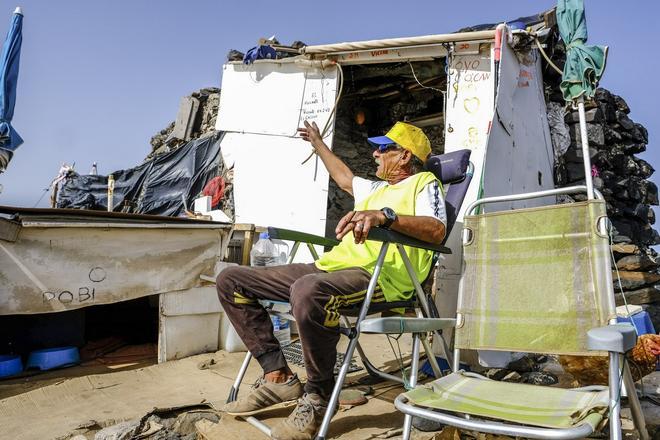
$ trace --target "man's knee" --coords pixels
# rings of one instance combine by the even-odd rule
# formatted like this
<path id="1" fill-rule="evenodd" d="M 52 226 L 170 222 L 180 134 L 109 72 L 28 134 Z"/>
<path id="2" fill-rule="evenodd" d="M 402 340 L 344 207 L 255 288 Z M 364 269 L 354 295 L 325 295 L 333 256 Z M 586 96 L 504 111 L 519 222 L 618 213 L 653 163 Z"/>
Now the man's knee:
<path id="1" fill-rule="evenodd" d="M 222 270 L 216 278 L 216 284 L 218 295 L 220 301 L 229 301 L 233 302 L 234 292 L 238 289 L 242 275 L 248 267 L 244 266 L 231 266 Z"/>
<path id="2" fill-rule="evenodd" d="M 317 274 L 309 274 L 300 278 L 293 283 L 290 289 L 290 298 L 291 310 L 297 321 L 310 319 L 314 319 L 312 315 L 314 311 L 324 307 L 322 299 L 323 282 Z"/>

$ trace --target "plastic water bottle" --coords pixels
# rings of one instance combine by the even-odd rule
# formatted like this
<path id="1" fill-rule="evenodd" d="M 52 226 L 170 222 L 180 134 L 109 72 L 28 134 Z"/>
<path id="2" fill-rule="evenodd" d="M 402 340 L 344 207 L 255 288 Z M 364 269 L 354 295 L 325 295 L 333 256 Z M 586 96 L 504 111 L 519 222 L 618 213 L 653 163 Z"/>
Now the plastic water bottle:
<path id="1" fill-rule="evenodd" d="M 289 320 L 276 315 L 270 315 L 273 326 L 274 331 L 274 335 L 277 339 L 282 347 L 291 344 L 291 332 Z"/>
<path id="2" fill-rule="evenodd" d="M 284 264 L 286 263 L 288 255 L 288 246 L 284 241 L 271 239 L 266 231 L 259 234 L 259 239 L 253 246 L 250 255 L 251 266 L 272 266 Z"/>
<path id="3" fill-rule="evenodd" d="M 250 254 L 250 258 L 251 266 L 272 266 L 280 264 L 280 259 L 279 254 L 274 244 L 270 239 L 268 233 L 264 232 L 259 234 L 259 240 L 254 244 Z"/>
<path id="4" fill-rule="evenodd" d="M 288 246 L 284 241 L 280 240 L 271 239 L 267 232 L 259 234 L 259 239 L 253 246 L 250 255 L 251 266 L 272 266 L 285 264 L 288 256 Z M 291 330 L 289 320 L 276 315 L 271 314 L 270 317 L 273 325 L 274 335 L 283 347 L 291 343 Z"/>

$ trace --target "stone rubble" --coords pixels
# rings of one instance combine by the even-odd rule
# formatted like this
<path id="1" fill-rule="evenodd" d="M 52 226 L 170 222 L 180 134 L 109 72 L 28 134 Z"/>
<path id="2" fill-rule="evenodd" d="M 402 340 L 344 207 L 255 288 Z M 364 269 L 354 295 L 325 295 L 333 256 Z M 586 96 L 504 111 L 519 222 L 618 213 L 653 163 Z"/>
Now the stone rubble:
<path id="1" fill-rule="evenodd" d="M 592 101 L 586 103 L 587 136 L 589 141 L 594 187 L 600 191 L 606 199 L 608 215 L 612 223 L 613 278 L 617 305 L 624 305 L 622 290 L 629 304 L 642 305 L 649 313 L 655 328 L 660 328 L 660 290 L 655 286 L 660 280 L 658 273 L 659 262 L 652 246 L 660 244 L 660 234 L 651 226 L 656 222 L 652 206 L 658 206 L 658 188 L 649 178 L 655 171 L 650 164 L 635 155 L 646 150 L 648 139 L 648 133 L 645 127 L 633 121 L 629 115 L 631 109 L 623 98 L 603 88 L 598 88 Z M 565 151 L 558 155 L 555 165 L 555 181 L 557 186 L 569 186 L 575 184 L 585 184 L 578 111 L 567 107 L 565 111 L 564 125 L 551 125 L 554 148 Z M 556 111 L 556 105 L 564 106 L 564 101 L 556 91 L 556 85 L 546 83 L 549 111 Z M 557 142 L 562 133 L 569 133 L 570 142 L 567 148 Z"/>
<path id="2" fill-rule="evenodd" d="M 198 100 L 200 104 L 194 119 L 191 135 L 192 140 L 203 137 L 214 132 L 218 112 L 220 96 L 220 89 L 215 87 L 208 87 L 195 92 L 190 95 Z M 172 151 L 185 144 L 188 140 L 175 138 L 172 134 L 175 125 L 174 121 L 151 138 L 150 142 L 152 150 L 144 160 L 149 160 L 159 155 Z"/>

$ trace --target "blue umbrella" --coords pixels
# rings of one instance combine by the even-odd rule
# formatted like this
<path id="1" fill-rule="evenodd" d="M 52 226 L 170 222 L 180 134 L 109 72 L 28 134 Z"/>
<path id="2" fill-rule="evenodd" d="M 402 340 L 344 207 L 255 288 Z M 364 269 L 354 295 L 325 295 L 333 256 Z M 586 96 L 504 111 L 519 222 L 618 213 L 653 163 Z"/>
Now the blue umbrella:
<path id="1" fill-rule="evenodd" d="M 22 39 L 22 25 L 23 15 L 20 8 L 17 7 L 12 17 L 10 28 L 3 46 L 2 53 L 0 57 L 0 148 L 12 152 L 22 144 L 23 140 L 11 125 L 15 106 L 20 54 Z"/>

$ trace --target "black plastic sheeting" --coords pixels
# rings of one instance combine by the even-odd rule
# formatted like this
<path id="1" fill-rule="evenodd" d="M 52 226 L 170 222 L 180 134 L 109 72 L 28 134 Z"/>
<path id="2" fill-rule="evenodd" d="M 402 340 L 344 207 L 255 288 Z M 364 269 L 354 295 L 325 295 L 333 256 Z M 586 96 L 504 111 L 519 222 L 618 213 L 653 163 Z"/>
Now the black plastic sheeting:
<path id="1" fill-rule="evenodd" d="M 219 132 L 209 137 L 192 141 L 169 153 L 161 155 L 137 167 L 112 173 L 114 180 L 113 211 L 120 212 L 158 215 L 165 216 L 181 216 L 184 212 L 183 197 L 190 209 L 195 198 L 199 196 L 206 183 L 214 177 L 220 174 L 221 168 L 220 143 L 224 133 Z M 108 176 L 92 175 L 80 175 L 76 173 L 70 173 L 61 185 L 58 192 L 56 207 L 98 210 L 107 210 L 107 192 Z"/>

